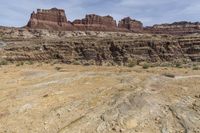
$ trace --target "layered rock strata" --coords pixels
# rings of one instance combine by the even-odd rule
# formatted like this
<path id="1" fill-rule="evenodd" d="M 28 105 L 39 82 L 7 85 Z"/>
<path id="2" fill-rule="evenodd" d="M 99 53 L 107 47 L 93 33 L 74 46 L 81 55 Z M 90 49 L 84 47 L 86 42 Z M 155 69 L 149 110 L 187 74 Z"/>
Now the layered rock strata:
<path id="1" fill-rule="evenodd" d="M 200 24 L 199 22 L 193 23 L 184 21 L 180 22 L 176 22 L 171 24 L 164 24 L 156 25 L 148 27 L 143 27 L 143 25 L 140 21 L 132 19 L 129 17 L 127 17 L 119 21 L 117 26 L 116 20 L 114 20 L 112 16 L 101 16 L 93 14 L 86 15 L 86 17 L 82 19 L 77 19 L 72 22 L 68 21 L 64 10 L 55 8 L 53 8 L 49 10 L 42 9 L 38 9 L 36 13 L 34 12 L 32 13 L 29 21 L 26 27 L 32 29 L 44 29 L 60 31 L 115 31 L 119 32 L 120 31 L 141 33 L 160 34 L 182 35 L 197 33 L 200 33 Z"/>
<path id="2" fill-rule="evenodd" d="M 194 23 L 183 21 L 181 22 L 177 22 L 170 24 L 165 24 L 155 25 L 151 27 L 146 27 L 145 30 L 146 33 L 161 34 L 167 34 L 178 35 L 182 35 L 196 33 L 200 33 L 200 23 L 198 22 Z"/>
<path id="3" fill-rule="evenodd" d="M 115 31 L 117 30 L 117 26 L 116 21 L 113 19 L 114 18 L 108 15 L 109 16 L 101 16 L 93 14 L 89 14 L 91 15 L 85 15 L 87 16 L 83 19 L 79 20 L 75 20 L 73 23 L 74 27 L 78 30 L 84 30 L 101 31 Z"/>
<path id="4" fill-rule="evenodd" d="M 65 11 L 61 9 L 53 8 L 49 10 L 42 9 L 38 9 L 36 13 L 34 12 L 32 13 L 29 21 L 27 25 L 27 27 L 29 27 L 35 29 L 42 29 L 59 30 L 73 30 L 73 27 L 71 23 L 67 21 L 66 14 L 65 16 Z"/>
<path id="5" fill-rule="evenodd" d="M 130 17 L 127 17 L 125 18 L 120 21 L 119 20 L 118 28 L 125 29 L 129 31 L 138 32 L 142 32 L 143 28 L 143 24 L 139 21 L 131 19 Z"/>
<path id="6" fill-rule="evenodd" d="M 103 64 L 118 65 L 125 65 L 131 61 L 131 60 L 135 60 L 139 62 L 147 61 L 148 62 L 159 62 L 168 61 L 170 62 L 178 60 L 195 61 L 200 61 L 200 35 L 176 37 L 163 35 L 150 35 L 129 33 L 97 32 L 56 32 L 52 32 L 41 30 L 28 30 L 24 30 L 11 32 L 3 33 L 2 40 L 6 45 L 0 50 L 1 58 L 11 61 L 36 61 L 55 60 L 71 64 L 75 63 L 84 64 L 89 63 L 87 64 L 105 65 Z"/>
<path id="7" fill-rule="evenodd" d="M 116 22 L 116 20 L 114 20 L 112 16 L 109 15 L 105 16 L 101 16 L 94 14 L 90 14 L 85 16 L 85 18 L 81 19 L 77 19 L 72 22 L 68 21 L 66 16 L 64 10 L 55 8 L 53 8 L 48 10 L 44 9 L 38 9 L 36 13 L 34 12 L 32 13 L 29 21 L 26 27 L 33 29 L 42 29 L 66 31 L 138 31 L 139 27 L 140 29 L 142 25 L 139 21 L 131 20 L 129 23 L 130 26 L 128 27 L 124 24 L 122 23 L 119 28 Z"/>

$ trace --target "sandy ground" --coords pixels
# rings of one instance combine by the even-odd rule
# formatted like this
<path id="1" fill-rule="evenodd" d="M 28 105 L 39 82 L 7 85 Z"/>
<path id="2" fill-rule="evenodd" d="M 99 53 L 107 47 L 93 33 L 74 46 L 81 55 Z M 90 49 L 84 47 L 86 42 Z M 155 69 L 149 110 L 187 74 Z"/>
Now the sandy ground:
<path id="1" fill-rule="evenodd" d="M 138 66 L 133 68 L 121 67 L 78 66 L 55 64 L 56 65 L 44 64 L 35 64 L 19 66 L 11 65 L 0 67 L 0 133 L 89 133 L 112 133 L 116 132 L 129 133 L 193 133 L 200 133 L 200 71 L 196 70 L 181 68 L 150 68 L 146 70 Z M 175 78 L 163 76 L 167 73 L 174 74 Z"/>

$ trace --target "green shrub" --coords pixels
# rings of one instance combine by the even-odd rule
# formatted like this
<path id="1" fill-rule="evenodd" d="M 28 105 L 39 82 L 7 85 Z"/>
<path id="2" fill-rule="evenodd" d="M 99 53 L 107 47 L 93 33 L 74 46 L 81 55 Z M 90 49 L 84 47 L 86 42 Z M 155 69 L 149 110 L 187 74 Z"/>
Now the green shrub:
<path id="1" fill-rule="evenodd" d="M 23 66 L 24 64 L 24 62 L 19 62 L 15 65 L 18 66 Z"/>
<path id="2" fill-rule="evenodd" d="M 181 63 L 177 63 L 174 65 L 178 68 L 182 68 Z"/>
<path id="3" fill-rule="evenodd" d="M 8 61 L 4 60 L 1 60 L 0 63 L 0 65 L 8 65 Z"/>
<path id="4" fill-rule="evenodd" d="M 48 64 L 51 62 L 48 60 L 47 60 L 42 63 Z"/>
<path id="5" fill-rule="evenodd" d="M 54 68 L 58 71 L 61 70 L 61 67 L 56 67 Z"/>
<path id="6" fill-rule="evenodd" d="M 145 64 L 144 63 L 142 67 L 143 69 L 147 69 L 151 66 L 150 65 L 146 63 Z"/>
<path id="7" fill-rule="evenodd" d="M 76 61 L 72 64 L 76 65 L 80 65 L 82 64 L 78 61 Z"/>
<path id="8" fill-rule="evenodd" d="M 163 62 L 163 64 L 162 62 L 160 66 L 163 67 L 172 67 L 174 65 L 172 63 L 168 62 Z"/>
<path id="9" fill-rule="evenodd" d="M 194 67 L 193 66 L 193 70 L 200 70 L 200 67 L 196 67 L 198 66 Z"/>
<path id="10" fill-rule="evenodd" d="M 129 61 L 128 66 L 129 67 L 133 67 L 137 65 L 137 61 L 131 60 L 133 61 Z"/>
<path id="11" fill-rule="evenodd" d="M 25 64 L 32 65 L 34 64 L 33 61 L 29 61 Z"/>

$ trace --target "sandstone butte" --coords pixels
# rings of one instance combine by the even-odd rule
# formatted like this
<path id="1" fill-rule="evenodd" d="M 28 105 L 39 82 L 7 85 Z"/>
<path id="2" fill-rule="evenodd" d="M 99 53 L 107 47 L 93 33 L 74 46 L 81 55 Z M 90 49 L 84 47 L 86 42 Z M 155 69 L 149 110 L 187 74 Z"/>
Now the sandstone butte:
<path id="1" fill-rule="evenodd" d="M 116 21 L 113 17 L 109 15 L 105 16 L 101 16 L 94 14 L 90 14 L 85 16 L 85 18 L 81 19 L 77 19 L 72 22 L 68 21 L 67 22 L 67 18 L 63 9 L 61 9 L 53 8 L 48 10 L 42 9 L 38 9 L 36 13 L 34 12 L 32 13 L 29 21 L 27 25 L 27 27 L 35 29 L 41 29 L 60 30 L 66 30 L 73 31 L 73 30 L 86 31 L 126 31 L 141 32 L 143 29 L 143 25 L 140 21 L 134 20 L 133 20 L 129 17 L 124 18 L 120 20 L 118 26 Z"/>
<path id="2" fill-rule="evenodd" d="M 81 19 L 77 19 L 72 22 L 68 21 L 64 10 L 62 9 L 53 8 L 51 9 L 38 9 L 36 13 L 34 12 L 32 13 L 29 21 L 26 27 L 28 28 L 35 29 L 47 29 L 52 30 L 73 31 L 120 31 L 142 33 L 163 34 L 174 34 L 181 35 L 193 33 L 199 33 L 200 31 L 200 24 L 199 22 L 195 22 L 195 23 L 183 21 L 170 24 L 165 24 L 155 25 L 147 27 L 143 27 L 143 26 L 142 22 L 129 18 L 131 17 L 126 17 L 121 20 L 117 23 L 112 16 L 106 15 L 108 16 L 101 16 L 93 14 L 86 15 L 85 18 Z"/>
<path id="3" fill-rule="evenodd" d="M 134 20 L 133 20 L 129 17 L 127 17 L 125 18 L 120 21 L 119 20 L 118 28 L 129 30 L 129 31 L 140 32 L 143 30 L 143 25 L 140 21 Z"/>
<path id="4" fill-rule="evenodd" d="M 27 27 L 33 28 L 36 29 L 44 29 L 61 30 L 72 30 L 73 28 L 72 24 L 69 22 L 67 20 L 65 13 L 65 11 L 61 9 L 53 8 L 49 10 L 41 9 L 37 9 L 37 13 L 33 12 L 31 15 L 30 20 L 27 25 Z"/>

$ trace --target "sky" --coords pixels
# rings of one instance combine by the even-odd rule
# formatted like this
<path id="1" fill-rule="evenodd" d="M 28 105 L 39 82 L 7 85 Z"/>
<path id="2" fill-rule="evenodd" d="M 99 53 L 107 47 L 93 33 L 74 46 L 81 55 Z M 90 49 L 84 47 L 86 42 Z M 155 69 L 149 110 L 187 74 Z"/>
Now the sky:
<path id="1" fill-rule="evenodd" d="M 47 9 L 55 7 L 64 9 L 66 13 L 68 20 L 72 21 L 75 19 L 79 19 L 84 18 L 86 14 L 96 14 L 104 16 L 109 15 L 113 16 L 117 21 L 123 18 L 128 16 L 134 19 L 142 21 L 145 26 L 150 26 L 154 24 L 167 23 L 171 23 L 177 21 L 189 21 L 193 22 L 200 21 L 200 0 L 0 0 L 0 26 L 11 26 L 20 27 L 26 25 L 32 12 L 37 10 L 38 8 Z"/>

